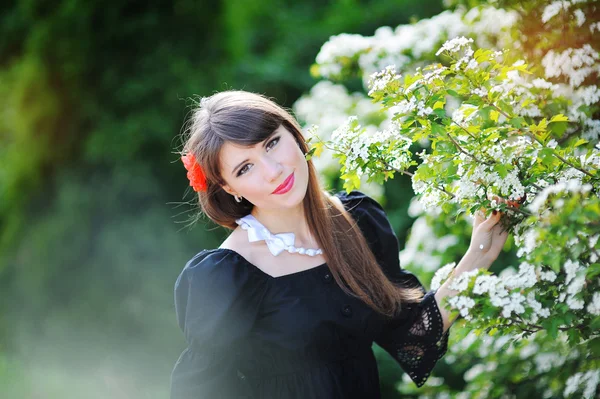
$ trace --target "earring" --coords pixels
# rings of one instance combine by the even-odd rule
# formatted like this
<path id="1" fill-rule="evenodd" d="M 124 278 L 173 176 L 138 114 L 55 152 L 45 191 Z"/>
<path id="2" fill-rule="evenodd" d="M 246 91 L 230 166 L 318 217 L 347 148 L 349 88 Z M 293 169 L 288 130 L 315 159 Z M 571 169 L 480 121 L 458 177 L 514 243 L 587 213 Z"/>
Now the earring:
<path id="1" fill-rule="evenodd" d="M 236 195 L 234 195 L 234 199 L 235 197 L 236 202 L 240 203 L 241 202 L 243 197 Z"/>

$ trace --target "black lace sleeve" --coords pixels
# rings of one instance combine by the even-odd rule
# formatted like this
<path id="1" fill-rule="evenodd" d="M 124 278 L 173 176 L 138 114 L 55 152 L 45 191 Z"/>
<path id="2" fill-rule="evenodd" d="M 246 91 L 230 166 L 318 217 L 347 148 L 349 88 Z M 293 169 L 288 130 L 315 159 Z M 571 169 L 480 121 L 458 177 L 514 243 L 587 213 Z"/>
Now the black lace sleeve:
<path id="1" fill-rule="evenodd" d="M 419 304 L 406 304 L 398 317 L 388 323 L 375 342 L 392 356 L 415 383 L 419 388 L 424 384 L 438 360 L 442 358 L 447 350 L 449 331 L 443 332 L 443 320 L 438 306 L 434 296 L 435 291 L 428 291 Z"/>

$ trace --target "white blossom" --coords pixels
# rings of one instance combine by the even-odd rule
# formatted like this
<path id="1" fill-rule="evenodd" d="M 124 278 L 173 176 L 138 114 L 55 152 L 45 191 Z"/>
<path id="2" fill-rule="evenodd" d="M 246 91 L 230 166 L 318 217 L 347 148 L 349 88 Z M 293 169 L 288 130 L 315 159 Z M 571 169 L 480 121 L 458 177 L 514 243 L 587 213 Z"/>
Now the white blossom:
<path id="1" fill-rule="evenodd" d="M 320 73 L 324 76 L 329 76 L 340 71 L 332 70 L 327 70 L 324 68 L 332 68 L 335 64 L 336 58 L 341 57 L 351 57 L 358 52 L 368 49 L 371 45 L 370 41 L 361 35 L 357 34 L 348 34 L 344 33 L 339 35 L 331 37 L 321 48 L 316 58 L 317 63 L 320 64 Z"/>
<path id="2" fill-rule="evenodd" d="M 537 322 L 538 317 L 542 317 L 546 318 L 550 316 L 550 310 L 546 308 L 543 308 L 541 303 L 537 301 L 535 297 L 535 293 L 532 291 L 527 294 L 527 303 L 529 306 L 534 312 L 535 317 L 534 318 L 533 322 Z"/>
<path id="3" fill-rule="evenodd" d="M 520 359 L 524 359 L 529 357 L 539 352 L 539 346 L 534 342 L 532 342 L 522 347 L 519 353 L 519 357 Z"/>
<path id="4" fill-rule="evenodd" d="M 588 245 L 590 249 L 599 249 L 595 247 L 600 237 L 600 234 L 596 234 L 591 236 L 590 236 L 588 240 Z"/>
<path id="5" fill-rule="evenodd" d="M 532 85 L 536 88 L 545 89 L 552 89 L 555 85 L 552 83 L 544 79 L 540 78 L 537 78 L 532 81 Z"/>
<path id="6" fill-rule="evenodd" d="M 565 357 L 553 352 L 551 353 L 542 352 L 533 357 L 537 372 L 541 374 L 549 371 L 553 368 L 562 366 L 566 359 Z"/>
<path id="7" fill-rule="evenodd" d="M 464 373 L 463 378 L 467 381 L 471 381 L 484 372 L 489 374 L 497 369 L 497 363 L 492 361 L 486 364 L 477 364 L 468 370 Z"/>
<path id="8" fill-rule="evenodd" d="M 580 181 L 576 179 L 572 179 L 565 181 L 561 181 L 553 185 L 546 187 L 543 191 L 536 195 L 535 199 L 527 206 L 529 210 L 535 213 L 539 212 L 541 207 L 546 203 L 546 201 L 551 194 L 557 194 L 563 192 L 579 192 L 584 193 L 589 192 L 592 188 L 591 184 L 586 184 L 582 185 Z"/>
<path id="9" fill-rule="evenodd" d="M 444 50 L 450 53 L 454 53 L 458 52 L 462 48 L 466 46 L 470 43 L 473 43 L 473 39 L 464 37 L 465 36 L 461 36 L 452 39 L 445 42 L 440 49 L 436 52 L 436 56 L 439 56 Z"/>
<path id="10" fill-rule="evenodd" d="M 473 90 L 473 94 L 477 95 L 481 97 L 486 97 L 488 93 L 487 89 L 484 87 L 480 87 L 482 88 L 477 88 Z"/>
<path id="11" fill-rule="evenodd" d="M 520 245 L 517 254 L 518 257 L 531 253 L 534 249 L 538 247 L 539 232 L 533 228 L 529 228 L 521 235 L 515 235 L 515 241 L 517 245 Z"/>
<path id="12" fill-rule="evenodd" d="M 599 102 L 600 102 L 600 88 L 595 85 L 588 86 L 582 87 L 573 92 L 572 98 L 573 96 L 574 105 L 578 107 L 582 105 L 591 106 Z"/>
<path id="13" fill-rule="evenodd" d="M 586 385 L 583 393 L 583 397 L 587 399 L 587 398 L 591 398 L 595 395 L 596 389 L 600 380 L 600 369 L 594 370 L 588 370 L 584 376 L 584 381 L 586 381 Z"/>
<path id="14" fill-rule="evenodd" d="M 503 317 L 509 318 L 512 312 L 517 314 L 521 314 L 525 312 L 525 309 L 523 305 L 526 299 L 523 295 L 517 292 L 512 292 L 508 298 L 508 302 L 504 306 L 502 312 Z"/>
<path id="15" fill-rule="evenodd" d="M 431 226 L 427 223 L 426 215 L 418 218 L 414 221 L 411 227 L 410 234 L 404 248 L 399 255 L 401 265 L 413 265 L 417 266 L 423 270 L 432 272 L 438 270 L 440 263 L 440 255 L 435 255 L 444 253 L 448 248 L 458 243 L 458 238 L 451 234 L 433 239 L 435 234 Z M 419 203 L 421 208 L 424 208 L 416 196 L 414 201 Z M 439 212 L 439 209 L 433 208 L 430 212 Z"/>
<path id="16" fill-rule="evenodd" d="M 543 23 L 546 23 L 555 16 L 563 9 L 566 10 L 569 8 L 570 4 L 568 1 L 555 1 L 545 7 L 541 19 Z"/>
<path id="17" fill-rule="evenodd" d="M 584 308 L 584 301 L 581 299 L 573 297 L 575 296 L 570 296 L 568 297 L 567 298 L 566 303 L 569 308 L 573 310 L 580 310 Z"/>
<path id="18" fill-rule="evenodd" d="M 585 283 L 585 277 L 584 273 L 582 273 L 577 276 L 568 284 L 567 289 L 567 293 L 571 295 L 575 295 L 581 291 Z"/>
<path id="19" fill-rule="evenodd" d="M 370 90 L 368 94 L 371 97 L 375 92 L 383 90 L 393 81 L 399 81 L 401 76 L 396 73 L 396 65 L 388 65 L 385 69 L 379 72 L 376 72 L 370 75 L 369 82 Z"/>
<path id="20" fill-rule="evenodd" d="M 489 47 L 497 43 L 501 48 L 512 43 L 507 28 L 512 26 L 520 19 L 517 12 L 487 6 L 470 9 L 465 15 L 461 8 L 454 11 L 447 10 L 433 17 L 421 20 L 413 24 L 398 25 L 395 29 L 387 26 L 378 28 L 371 37 L 345 33 L 332 37 L 323 45 L 316 58 L 320 74 L 325 77 L 334 77 L 342 72 L 344 60 L 358 56 L 358 63 L 363 72 L 363 83 L 367 86 L 366 77 L 373 72 L 381 70 L 387 65 L 394 64 L 400 69 L 426 53 L 433 52 L 445 38 L 453 39 L 468 34 L 474 35 L 477 47 Z M 492 41 L 488 36 L 493 36 Z"/>
<path id="21" fill-rule="evenodd" d="M 584 127 L 586 128 L 581 137 L 589 141 L 594 141 L 600 139 L 600 120 L 588 119 L 584 121 Z"/>
<path id="22" fill-rule="evenodd" d="M 294 105 L 294 113 L 306 126 L 319 125 L 319 139 L 324 140 L 330 140 L 332 132 L 346 123 L 349 115 L 356 115 L 361 122 L 371 120 L 373 114 L 379 114 L 381 108 L 362 93 L 349 93 L 343 85 L 335 84 L 329 81 L 323 80 L 313 86 L 308 94 L 301 97 Z M 325 147 L 321 156 L 312 158 L 315 168 L 320 172 L 339 169 L 339 161 L 333 157 L 333 151 Z M 376 197 L 383 195 L 383 186 L 373 182 L 367 182 L 367 176 L 361 176 L 361 190 L 369 195 Z M 373 125 L 366 125 L 365 130 L 373 130 Z"/>
<path id="23" fill-rule="evenodd" d="M 491 348 L 496 352 L 505 351 L 508 353 L 510 353 L 513 347 L 511 340 L 515 338 L 514 336 L 510 335 L 499 335 L 493 342 L 493 348 L 489 346 L 485 352 L 479 352 L 484 357 L 489 356 Z"/>
<path id="24" fill-rule="evenodd" d="M 432 290 L 436 290 L 441 286 L 441 282 L 447 279 L 447 278 L 450 274 L 454 268 L 456 264 L 456 262 L 452 262 L 444 266 L 437 270 L 433 278 L 432 277 L 431 285 L 430 285 Z"/>
<path id="25" fill-rule="evenodd" d="M 553 50 L 548 51 L 542 60 L 542 64 L 545 69 L 545 74 L 547 78 L 558 77 L 562 75 L 569 78 L 569 82 L 572 87 L 576 87 L 580 85 L 586 77 L 592 73 L 600 73 L 599 67 L 596 61 L 599 57 L 598 52 L 587 43 L 582 46 L 584 47 L 574 49 L 570 48 L 562 52 L 558 53 Z"/>
<path id="26" fill-rule="evenodd" d="M 571 376 L 567 379 L 563 393 L 564 396 L 567 397 L 579 391 L 581 387 L 585 384 L 582 395 L 584 399 L 590 399 L 594 397 L 596 390 L 598 384 L 600 380 L 600 369 L 593 370 L 589 370 L 585 372 L 579 372 Z"/>
<path id="27" fill-rule="evenodd" d="M 475 283 L 473 290 L 473 294 L 484 294 L 492 291 L 494 287 L 498 284 L 499 280 L 497 276 L 489 275 L 481 275 L 476 278 Z"/>
<path id="28" fill-rule="evenodd" d="M 591 302 L 588 304 L 587 311 L 591 314 L 596 316 L 600 315 L 600 293 L 596 291 L 593 295 Z"/>
<path id="29" fill-rule="evenodd" d="M 563 267 L 566 273 L 565 283 L 568 284 L 574 279 L 578 272 L 583 270 L 578 261 L 574 261 L 570 259 L 567 259 L 564 264 Z"/>
<path id="30" fill-rule="evenodd" d="M 556 280 L 557 276 L 555 272 L 551 270 L 545 271 L 541 270 L 541 267 L 537 267 L 539 268 L 537 269 L 540 276 L 540 280 L 549 281 L 549 282 L 553 282 Z"/>
<path id="31" fill-rule="evenodd" d="M 455 290 L 459 292 L 466 290 L 470 281 L 473 276 L 477 275 L 479 271 L 478 268 L 470 271 L 461 273 L 454 277 L 449 287 L 450 289 Z"/>
<path id="32" fill-rule="evenodd" d="M 453 307 L 459 310 L 461 316 L 470 321 L 473 317 L 469 314 L 469 310 L 475 305 L 475 301 L 471 298 L 466 296 L 458 295 L 452 297 L 448 299 L 448 303 Z"/>
<path id="33" fill-rule="evenodd" d="M 469 104 L 463 104 L 452 114 L 452 118 L 455 123 L 460 124 L 467 122 L 469 122 L 472 118 L 476 116 L 476 112 L 479 108 L 477 106 Z"/>
<path id="34" fill-rule="evenodd" d="M 526 262 L 522 262 L 519 267 L 519 271 L 514 275 L 508 277 L 504 282 L 507 288 L 511 289 L 518 288 L 530 288 L 534 286 L 537 281 L 537 277 L 536 275 L 534 266 Z"/>
<path id="35" fill-rule="evenodd" d="M 586 19 L 585 16 L 584 12 L 580 9 L 575 9 L 573 13 L 575 15 L 577 26 L 582 26 Z"/>

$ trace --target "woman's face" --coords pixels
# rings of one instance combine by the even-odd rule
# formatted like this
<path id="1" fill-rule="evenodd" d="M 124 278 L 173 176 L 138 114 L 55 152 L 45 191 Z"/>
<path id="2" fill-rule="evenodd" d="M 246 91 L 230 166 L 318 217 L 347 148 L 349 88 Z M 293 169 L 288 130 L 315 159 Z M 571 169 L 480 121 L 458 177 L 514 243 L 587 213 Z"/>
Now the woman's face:
<path id="1" fill-rule="evenodd" d="M 252 147 L 243 147 L 227 142 L 222 146 L 220 154 L 221 174 L 226 183 L 223 187 L 227 193 L 240 195 L 260 209 L 267 209 L 290 208 L 296 206 L 303 201 L 308 186 L 308 167 L 306 159 L 294 137 L 284 126 L 280 125 L 268 138 Z M 285 185 L 289 189 L 284 193 L 276 193 L 275 190 L 291 176 L 293 186 Z"/>

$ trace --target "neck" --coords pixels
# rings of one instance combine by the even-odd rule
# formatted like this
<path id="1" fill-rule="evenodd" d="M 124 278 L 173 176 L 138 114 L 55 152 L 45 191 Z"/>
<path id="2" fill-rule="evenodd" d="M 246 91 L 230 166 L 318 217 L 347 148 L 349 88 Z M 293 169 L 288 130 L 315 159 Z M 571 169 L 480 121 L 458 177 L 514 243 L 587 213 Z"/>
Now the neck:
<path id="1" fill-rule="evenodd" d="M 311 233 L 305 218 L 305 213 L 302 202 L 296 208 L 283 210 L 279 209 L 258 209 L 256 206 L 250 213 L 273 234 L 286 233 L 294 233 L 295 237 L 295 247 L 318 247 L 318 244 Z"/>

